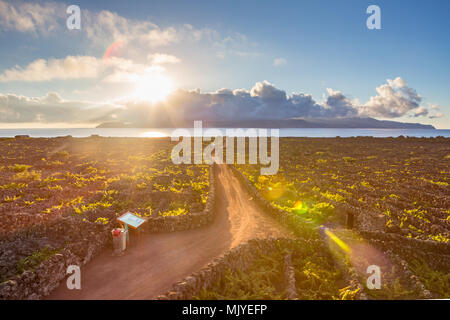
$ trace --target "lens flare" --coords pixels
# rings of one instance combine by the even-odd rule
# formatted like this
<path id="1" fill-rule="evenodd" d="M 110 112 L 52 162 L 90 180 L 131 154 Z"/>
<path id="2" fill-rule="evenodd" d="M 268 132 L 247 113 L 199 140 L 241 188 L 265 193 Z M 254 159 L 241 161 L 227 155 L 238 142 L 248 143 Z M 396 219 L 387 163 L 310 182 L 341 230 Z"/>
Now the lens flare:
<path id="1" fill-rule="evenodd" d="M 266 189 L 268 190 L 265 195 L 268 200 L 276 200 L 280 199 L 284 194 L 285 196 L 286 188 L 282 182 L 275 182 L 277 183 L 273 183 Z"/>
<path id="2" fill-rule="evenodd" d="M 350 247 L 327 228 L 325 228 L 324 231 L 327 236 L 332 240 L 343 250 L 348 253 L 352 252 L 351 251 Z"/>
<path id="3" fill-rule="evenodd" d="M 293 207 L 293 212 L 297 214 L 304 214 L 308 211 L 308 207 L 305 203 L 300 200 L 298 200 Z"/>
<path id="4" fill-rule="evenodd" d="M 106 49 L 106 50 L 103 56 L 103 61 L 107 60 L 112 54 L 120 48 L 122 43 L 120 42 L 122 41 L 118 40 L 114 42 Z"/>

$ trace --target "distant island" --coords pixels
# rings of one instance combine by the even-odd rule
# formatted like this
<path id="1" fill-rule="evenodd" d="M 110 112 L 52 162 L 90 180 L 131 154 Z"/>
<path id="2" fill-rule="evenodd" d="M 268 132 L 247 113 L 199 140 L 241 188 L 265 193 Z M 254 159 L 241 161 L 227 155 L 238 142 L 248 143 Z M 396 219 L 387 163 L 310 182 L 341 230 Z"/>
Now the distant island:
<path id="1" fill-rule="evenodd" d="M 239 121 L 213 120 L 203 120 L 203 127 L 228 128 L 343 128 L 380 129 L 435 129 L 435 126 L 416 123 L 408 123 L 384 120 L 379 120 L 372 118 L 336 118 L 332 119 L 318 118 L 310 119 L 296 119 L 274 120 L 243 120 Z M 182 127 L 189 128 L 193 126 L 193 121 L 187 121 L 179 123 L 175 123 L 168 121 L 162 121 L 160 119 L 153 121 L 135 123 L 113 122 L 103 122 L 95 128 L 165 128 Z"/>

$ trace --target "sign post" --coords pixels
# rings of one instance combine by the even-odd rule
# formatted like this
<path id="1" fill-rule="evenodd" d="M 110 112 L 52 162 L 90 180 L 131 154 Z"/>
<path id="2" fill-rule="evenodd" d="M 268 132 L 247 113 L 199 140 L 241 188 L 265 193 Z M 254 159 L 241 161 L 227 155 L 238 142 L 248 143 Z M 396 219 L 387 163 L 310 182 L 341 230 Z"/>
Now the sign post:
<path id="1" fill-rule="evenodd" d="M 147 220 L 134 214 L 130 212 L 126 212 L 126 213 L 118 217 L 117 219 L 121 226 L 122 227 L 126 230 L 127 238 L 127 245 L 129 242 L 129 229 L 132 229 L 137 231 L 138 235 L 139 238 L 140 236 L 140 229 L 139 229 Z"/>

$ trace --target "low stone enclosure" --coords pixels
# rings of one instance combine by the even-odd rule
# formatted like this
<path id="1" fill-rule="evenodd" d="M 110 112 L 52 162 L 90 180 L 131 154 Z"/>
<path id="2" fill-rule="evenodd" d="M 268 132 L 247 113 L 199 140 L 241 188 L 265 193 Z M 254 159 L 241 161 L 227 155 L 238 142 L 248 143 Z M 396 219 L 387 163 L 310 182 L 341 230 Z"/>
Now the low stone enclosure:
<path id="1" fill-rule="evenodd" d="M 358 213 L 350 210 L 344 204 L 334 203 L 339 222 L 347 228 L 356 230 L 363 237 L 373 242 L 383 242 L 386 248 L 409 249 L 418 253 L 415 254 L 424 257 L 428 255 L 433 255 L 437 257 L 442 256 L 441 259 L 437 258 L 435 262 L 443 266 L 445 261 L 450 268 L 449 258 L 450 250 L 450 243 L 438 242 L 431 240 L 423 240 L 410 238 L 394 233 L 387 233 L 385 229 L 385 217 L 382 215 L 378 215 L 362 212 Z M 232 166 L 233 171 L 240 182 L 245 186 L 247 190 L 262 208 L 281 223 L 296 230 L 302 222 L 296 215 L 275 207 L 268 201 L 263 198 L 259 192 L 254 186 L 239 170 Z"/>
<path id="2" fill-rule="evenodd" d="M 224 276 L 227 271 L 245 271 L 254 263 L 259 251 L 269 256 L 279 250 L 285 251 L 284 260 L 284 286 L 288 300 L 297 300 L 297 292 L 294 271 L 290 257 L 299 247 L 307 243 L 326 251 L 334 262 L 336 268 L 342 272 L 344 280 L 349 286 L 351 291 L 359 289 L 354 299 L 368 300 L 365 287 L 361 284 L 356 271 L 351 265 L 335 258 L 329 250 L 324 239 L 304 239 L 300 237 L 296 239 L 281 238 L 277 239 L 253 239 L 236 247 L 217 258 L 200 270 L 178 282 L 166 293 L 157 297 L 158 300 L 185 300 L 194 299 L 203 289 L 208 290 L 220 279 Z M 445 247 L 424 241 L 415 242 L 410 239 L 399 240 L 395 235 L 388 235 L 382 239 L 387 241 L 375 240 L 380 234 L 362 233 L 369 241 L 380 249 L 400 271 L 401 278 L 409 283 L 410 288 L 419 293 L 419 297 L 426 299 L 432 298 L 431 294 L 422 283 L 409 269 L 408 265 L 397 252 L 391 250 L 401 248 L 407 254 L 416 254 L 420 256 L 429 254 L 438 259 L 435 263 L 449 265 L 449 256 L 444 254 L 449 252 Z M 391 241 L 397 242 L 394 246 Z"/>
<path id="3" fill-rule="evenodd" d="M 216 185 L 215 177 L 216 165 L 211 165 L 209 172 L 209 179 L 210 183 L 208 197 L 203 211 L 198 213 L 190 213 L 186 215 L 175 216 L 157 217 L 149 218 L 144 225 L 145 231 L 151 233 L 180 231 L 197 228 L 208 224 L 213 221 L 215 213 L 214 209 L 215 203 L 215 195 Z"/>
<path id="4" fill-rule="evenodd" d="M 110 226 L 97 224 L 90 221 L 71 217 L 62 217 L 51 222 L 34 227 L 26 231 L 9 236 L 0 243 L 2 254 L 0 258 L 0 275 L 9 279 L 0 283 L 0 299 L 39 299 L 47 295 L 59 285 L 60 281 L 65 278 L 67 267 L 71 265 L 81 266 L 86 264 L 106 246 L 111 242 Z M 15 274 L 18 263 L 23 256 L 33 257 L 33 254 L 45 245 L 49 247 L 51 251 L 40 264 L 39 256 L 29 260 L 29 267 L 20 274 Z M 64 249 L 55 249 L 60 247 Z"/>
<path id="5" fill-rule="evenodd" d="M 349 286 L 351 291 L 359 289 L 354 298 L 364 300 L 368 299 L 367 290 L 361 282 L 357 272 L 352 265 L 336 258 L 329 250 L 325 239 L 306 239 L 299 237 L 295 239 L 280 238 L 276 239 L 253 239 L 236 247 L 217 258 L 203 268 L 173 285 L 171 289 L 163 295 L 155 298 L 159 300 L 184 300 L 195 299 L 203 289 L 210 290 L 216 282 L 223 277 L 228 270 L 245 272 L 254 262 L 257 257 L 257 252 L 263 252 L 267 255 L 283 249 L 286 253 L 284 257 L 284 286 L 287 299 L 297 300 L 297 293 L 294 270 L 291 260 L 291 255 L 300 246 L 311 243 L 316 247 L 326 251 L 334 262 L 335 267 L 342 272 L 344 280 Z M 359 231 L 360 235 L 378 248 L 400 271 L 401 278 L 409 284 L 410 289 L 415 290 L 420 298 L 428 299 L 433 297 L 416 275 L 411 272 L 407 263 L 403 257 L 423 257 L 434 266 L 441 268 L 448 268 L 450 264 L 450 245 L 428 241 L 407 238 L 397 235 L 378 232 Z M 296 222 L 294 217 L 289 217 L 290 213 L 284 212 L 284 217 L 279 219 L 291 227 Z"/>
<path id="6" fill-rule="evenodd" d="M 426 260 L 428 264 L 434 268 L 442 270 L 447 270 L 450 274 L 450 243 L 437 242 L 430 240 L 423 240 L 404 237 L 400 235 L 381 232 L 360 232 L 361 235 L 371 243 L 383 250 L 393 250 L 396 254 L 404 259 L 413 257 L 413 258 Z"/>
<path id="7" fill-rule="evenodd" d="M 292 300 L 297 300 L 297 291 L 295 281 L 295 275 L 291 260 L 291 254 L 295 252 L 298 248 L 307 243 L 312 245 L 327 252 L 330 258 L 334 260 L 331 254 L 326 248 L 325 243 L 319 239 L 305 239 L 271 238 L 269 239 L 253 239 L 236 247 L 217 258 L 200 270 L 187 277 L 173 286 L 166 294 L 155 297 L 159 300 L 187 300 L 195 298 L 203 289 L 209 290 L 217 280 L 224 276 L 228 270 L 233 271 L 239 270 L 245 272 L 254 262 L 258 255 L 258 252 L 264 252 L 265 255 L 270 255 L 280 250 L 286 251 L 283 262 L 284 284 L 287 299 Z M 356 296 L 359 299 L 367 299 L 355 274 L 350 270 L 344 266 L 336 264 L 335 266 L 341 270 L 346 283 L 351 287 L 351 290 L 360 289 Z"/>
<path id="8" fill-rule="evenodd" d="M 0 299 L 39 299 L 50 294 L 66 276 L 66 270 L 69 265 L 83 266 L 108 246 L 112 246 L 111 231 L 116 223 L 95 223 L 98 217 L 108 218 L 110 222 L 115 220 L 117 213 L 105 209 L 100 212 L 78 216 L 72 215 L 59 217 L 49 222 L 36 225 L 26 230 L 7 235 L 0 239 Z M 191 213 L 182 216 L 150 217 L 144 226 L 144 232 L 152 233 L 161 232 L 171 232 L 197 228 L 210 223 L 214 220 L 215 190 L 215 168 L 213 164 L 209 172 L 209 178 L 210 184 L 208 197 L 203 211 L 199 213 Z M 17 274 L 17 267 L 22 262 L 21 274 Z M 47 251 L 42 251 L 42 247 L 47 247 Z M 28 260 L 22 259 L 29 256 Z"/>
<path id="9" fill-rule="evenodd" d="M 275 252 L 281 248 L 291 252 L 298 243 L 291 239 L 281 238 L 279 239 L 253 239 L 236 247 L 217 258 L 200 270 L 187 277 L 173 286 L 171 290 L 164 295 L 161 295 L 155 298 L 161 300 L 187 300 L 192 299 L 199 294 L 202 289 L 210 289 L 215 282 L 224 275 L 227 270 L 235 271 L 238 270 L 245 272 L 252 264 L 255 260 L 257 251 L 262 251 L 269 255 Z M 285 281 L 284 286 L 286 287 L 287 295 L 292 299 L 296 299 L 297 295 L 295 287 L 295 280 L 289 254 L 286 254 L 284 268 Z"/>
<path id="10" fill-rule="evenodd" d="M 27 230 L 4 237 L 0 241 L 0 299 L 40 299 L 49 294 L 65 279 L 67 267 L 71 265 L 83 266 L 112 243 L 111 238 L 112 223 L 105 225 L 93 222 L 100 216 L 109 218 L 111 222 L 116 218 L 116 213 L 103 211 L 98 213 L 61 217 L 45 224 L 35 226 Z M 191 299 L 203 288 L 208 288 L 229 269 L 245 271 L 255 259 L 255 250 L 260 249 L 267 253 L 273 252 L 281 246 L 288 252 L 293 252 L 300 241 L 317 241 L 317 246 L 325 246 L 324 239 L 303 239 L 302 235 L 304 222 L 294 214 L 275 208 L 265 200 L 241 172 L 231 166 L 236 176 L 259 204 L 264 212 L 272 216 L 282 224 L 292 229 L 300 238 L 296 240 L 290 239 L 278 239 L 252 240 L 229 251 L 200 270 L 178 283 L 166 294 L 157 299 Z M 388 234 L 380 230 L 381 219 L 373 219 L 368 215 L 355 216 L 352 212 L 352 225 L 358 233 L 389 256 L 403 271 L 403 276 L 413 280 L 413 286 L 420 290 L 422 298 L 429 298 L 430 294 L 419 280 L 409 269 L 404 259 L 411 256 L 423 258 L 438 268 L 450 268 L 450 244 L 406 238 L 396 234 Z M 174 217 L 150 217 L 145 226 L 145 232 L 171 232 L 196 228 L 212 222 L 214 218 L 215 192 L 215 164 L 210 169 L 210 186 L 209 195 L 203 212 Z M 351 265 L 343 263 L 333 258 L 336 266 L 341 270 L 346 281 L 353 290 L 359 289 L 356 299 L 368 299 L 357 273 Z M 52 250 L 44 260 L 38 263 L 18 274 L 12 273 L 21 257 L 28 257 L 47 244 Z M 284 258 L 284 266 L 286 292 L 289 299 L 296 299 L 295 280 L 288 253 Z M 349 214 L 342 210 L 337 210 L 337 214 L 341 216 L 341 222 L 349 227 Z"/>
<path id="11" fill-rule="evenodd" d="M 345 225 L 346 227 L 360 231 L 377 231 L 384 230 L 386 221 L 384 215 L 376 215 L 368 213 L 359 213 L 351 211 L 344 204 L 336 203 L 332 203 L 335 207 L 335 213 L 342 225 Z M 291 227 L 295 230 L 301 219 L 297 216 L 274 206 L 269 201 L 265 200 L 253 184 L 235 167 L 231 166 L 233 171 L 238 179 L 257 202 L 264 209 L 281 223 Z"/>
<path id="12" fill-rule="evenodd" d="M 450 243 L 446 243 L 429 240 L 424 240 L 409 238 L 398 234 L 385 232 L 385 217 L 381 215 L 375 215 L 371 213 L 360 213 L 354 212 L 342 204 L 336 203 L 336 214 L 340 223 L 347 228 L 356 230 L 358 234 L 382 251 L 402 270 L 404 279 L 411 280 L 413 288 L 417 290 L 422 298 L 431 298 L 431 294 L 414 274 L 410 270 L 408 264 L 404 259 L 411 258 L 423 259 L 432 267 L 441 270 L 447 270 L 450 274 Z M 267 213 L 284 225 L 295 231 L 298 236 L 304 231 L 301 227 L 304 222 L 296 215 L 273 206 L 269 201 L 265 200 L 253 184 L 236 167 L 231 166 L 235 175 L 251 195 L 264 210 Z M 367 299 L 362 286 L 358 279 L 355 269 L 349 264 L 341 265 L 342 262 L 335 260 L 340 269 L 346 273 L 346 277 L 351 281 L 352 288 L 360 288 L 360 292 L 359 299 Z"/>

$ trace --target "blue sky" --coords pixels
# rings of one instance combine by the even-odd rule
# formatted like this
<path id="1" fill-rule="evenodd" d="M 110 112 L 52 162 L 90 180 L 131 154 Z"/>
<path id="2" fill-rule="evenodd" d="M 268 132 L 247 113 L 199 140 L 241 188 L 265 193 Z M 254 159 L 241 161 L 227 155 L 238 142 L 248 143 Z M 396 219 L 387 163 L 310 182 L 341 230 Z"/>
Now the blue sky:
<path id="1" fill-rule="evenodd" d="M 332 103 L 357 105 L 360 113 L 382 119 L 428 123 L 440 128 L 450 128 L 450 43 L 447 39 L 450 29 L 448 14 L 450 7 L 449 1 L 263 1 L 111 1 L 35 2 L 43 16 L 50 14 L 57 17 L 41 22 L 31 19 L 35 26 L 21 25 L 22 21 L 0 23 L 0 94 L 23 96 L 29 98 L 46 96 L 50 92 L 54 92 L 67 103 L 64 107 L 89 108 L 89 102 L 101 104 L 107 102 L 116 107 L 120 101 L 132 97 L 136 86 L 143 86 L 140 80 L 114 81 L 99 80 L 100 75 L 49 76 L 45 79 L 25 80 L 16 74 L 2 77 L 8 69 L 27 70 L 27 65 L 40 58 L 48 63 L 52 59 L 64 60 L 68 56 L 94 57 L 101 60 L 108 46 L 120 37 L 122 46 L 113 56 L 136 64 L 125 71 L 130 75 L 143 66 L 153 67 L 171 81 L 171 89 L 181 88 L 185 90 L 200 88 L 202 92 L 213 92 L 222 88 L 252 90 L 256 83 L 268 80 L 267 90 L 283 90 L 289 95 L 296 93 L 310 94 L 317 104 L 326 108 L 335 107 Z M 403 80 L 389 87 L 404 95 L 412 90 L 418 95 L 410 101 L 393 102 L 389 96 L 378 97 L 376 89 L 399 77 Z M 70 4 L 76 4 L 82 9 L 81 30 L 66 30 L 64 9 Z M 112 34 L 107 22 L 98 23 L 102 10 L 115 14 L 112 22 L 125 23 L 129 32 L 132 25 L 139 25 L 133 31 L 135 35 L 123 31 Z M 366 26 L 366 8 L 373 3 L 381 8 L 381 30 L 369 30 Z M 24 16 L 37 7 L 26 7 L 27 1 L 1 1 L 4 10 L 14 8 Z M 147 56 L 157 54 L 177 58 L 158 65 Z M 39 122 L 42 116 L 37 119 L 17 116 L 17 122 L 28 123 Z M 111 62 L 108 71 L 115 72 L 120 62 Z M 12 116 L 3 118 L 3 123 L 14 123 Z M 156 28 L 158 32 L 150 38 L 145 35 Z M 31 102 L 27 100 L 23 108 L 19 110 L 28 110 Z M 394 103 L 383 110 L 381 103 Z M 66 122 L 55 118 L 44 122 Z M 145 21 L 154 25 L 142 27 Z M 57 8 L 50 13 L 45 8 Z M 47 100 L 40 99 L 41 107 Z M 99 73 L 106 72 L 104 65 Z M 142 74 L 131 78 L 141 79 Z M 45 69 L 42 73 L 56 71 Z M 252 93 L 252 97 L 263 98 Z"/>

